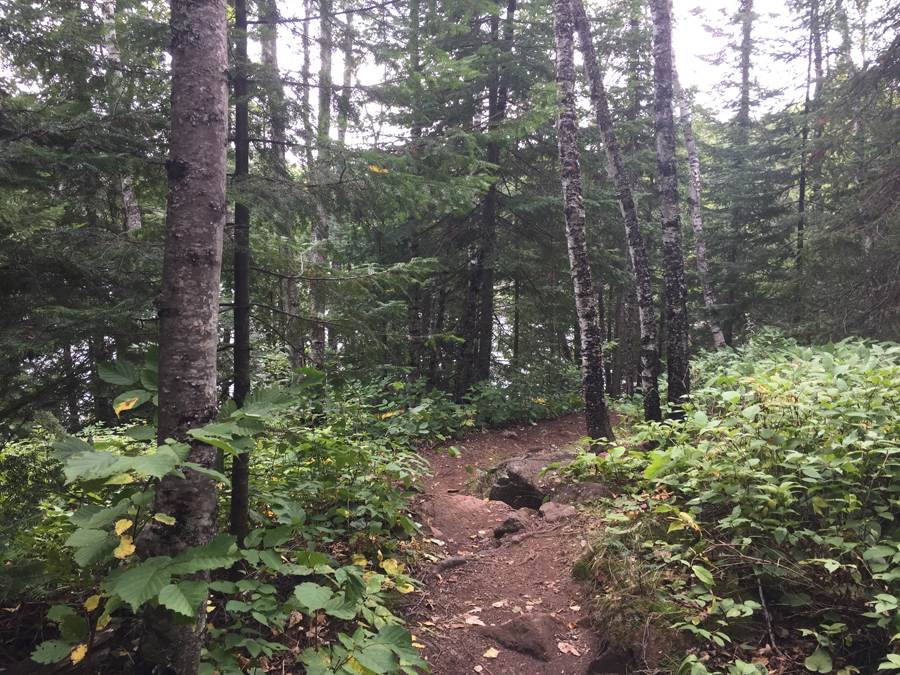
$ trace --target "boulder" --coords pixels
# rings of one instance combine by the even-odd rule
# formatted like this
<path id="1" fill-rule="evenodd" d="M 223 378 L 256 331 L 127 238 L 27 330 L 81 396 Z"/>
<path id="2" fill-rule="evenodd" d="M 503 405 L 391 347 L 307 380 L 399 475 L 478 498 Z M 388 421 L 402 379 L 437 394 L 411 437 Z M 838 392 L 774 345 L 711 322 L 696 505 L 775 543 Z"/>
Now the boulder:
<path id="1" fill-rule="evenodd" d="M 577 482 L 575 483 L 568 483 L 558 486 L 552 493 L 552 501 L 558 504 L 580 504 L 602 498 L 612 497 L 612 491 L 606 486 L 599 483 L 589 482 Z"/>
<path id="2" fill-rule="evenodd" d="M 525 529 L 526 525 L 522 516 L 518 512 L 514 512 L 499 525 L 494 530 L 494 537 L 499 539 L 508 534 L 514 534 Z"/>
<path id="3" fill-rule="evenodd" d="M 573 506 L 567 505 L 559 505 L 551 501 L 542 505 L 539 512 L 544 521 L 548 523 L 556 522 L 560 520 L 578 515 L 578 511 Z"/>
<path id="4" fill-rule="evenodd" d="M 533 454 L 503 461 L 497 465 L 497 471 L 501 476 L 490 491 L 489 500 L 502 501 L 517 509 L 525 507 L 535 509 L 539 509 L 544 500 L 561 481 L 555 471 L 550 471 L 543 477 L 539 476 L 545 468 L 552 464 L 569 465 L 576 455 L 573 451 L 560 451 L 546 454 Z"/>

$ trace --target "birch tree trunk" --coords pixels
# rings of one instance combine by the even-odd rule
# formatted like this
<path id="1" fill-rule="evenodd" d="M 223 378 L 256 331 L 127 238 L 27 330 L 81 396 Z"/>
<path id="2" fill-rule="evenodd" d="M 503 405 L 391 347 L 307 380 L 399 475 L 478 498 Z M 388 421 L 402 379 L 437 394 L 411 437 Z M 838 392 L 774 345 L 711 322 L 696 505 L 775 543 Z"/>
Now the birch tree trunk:
<path id="1" fill-rule="evenodd" d="M 575 106 L 575 79 L 573 26 L 570 0 L 555 0 L 556 75 L 560 94 L 560 110 L 557 121 L 560 168 L 566 226 L 567 243 L 581 339 L 582 386 L 588 436 L 597 441 L 614 442 L 614 437 L 606 409 L 604 390 L 602 339 L 599 308 L 594 289 L 585 234 L 585 215 L 580 177 L 580 164 L 577 146 L 577 122 Z"/>
<path id="2" fill-rule="evenodd" d="M 116 8 L 116 0 L 102 0 L 99 4 L 102 19 L 104 24 L 103 39 L 111 69 L 109 77 L 112 91 L 117 98 L 122 91 L 121 82 L 121 74 L 117 69 L 122 61 L 117 37 L 115 20 Z M 129 174 L 121 177 L 120 187 L 124 205 L 123 231 L 127 233 L 141 228 L 142 224 L 140 206 L 133 191 L 133 179 Z M 127 99 L 125 114 L 130 110 L 131 104 Z M 114 109 L 109 111 L 113 116 L 119 112 Z"/>
<path id="3" fill-rule="evenodd" d="M 688 202 L 695 246 L 697 265 L 704 302 L 710 317 L 707 323 L 712 335 L 715 348 L 720 349 L 726 347 L 725 338 L 717 319 L 716 300 L 708 272 L 707 253 L 702 221 L 700 159 L 692 129 L 691 115 L 686 95 L 680 84 L 674 53 L 672 59 L 672 74 L 673 86 L 680 110 L 681 122 L 689 163 L 690 175 L 688 195 Z"/>
<path id="4" fill-rule="evenodd" d="M 659 348 L 649 262 L 645 247 L 629 180 L 615 132 L 588 21 L 582 0 L 571 0 L 576 28 L 579 34 L 580 44 L 590 89 L 590 95 L 607 158 L 607 172 L 613 183 L 623 217 L 629 253 L 636 284 L 641 336 L 640 361 L 645 420 L 661 421 L 660 398 L 658 385 L 659 359 Z"/>
<path id="5" fill-rule="evenodd" d="M 218 336 L 219 290 L 226 205 L 225 187 L 228 107 L 227 74 L 227 10 L 224 0 L 171 0 L 172 70 L 170 158 L 167 163 L 168 191 L 162 286 L 155 303 L 158 309 L 160 338 L 159 369 L 159 444 L 169 437 L 192 444 L 187 460 L 211 469 L 215 468 L 216 448 L 188 439 L 187 431 L 216 420 L 216 363 Z M 176 518 L 175 526 L 152 523 L 144 528 L 136 541 L 141 557 L 175 555 L 188 548 L 208 543 L 216 536 L 217 492 L 214 480 L 185 467 L 183 479 L 168 475 L 158 483 L 153 510 Z M 180 675 L 196 674 L 206 625 L 205 597 L 195 626 L 180 626 L 165 608 L 148 609 L 143 615 L 139 653 L 141 659 L 161 672 L 169 668 Z"/>
<path id="6" fill-rule="evenodd" d="M 668 0 L 651 0 L 650 5 L 653 19 L 654 103 L 659 193 L 662 230 L 666 305 L 668 400 L 672 417 L 684 415 L 680 405 L 685 402 L 690 392 L 688 327 L 679 199 L 675 155 L 675 136 L 672 100 L 673 96 L 671 18 Z"/>
<path id="7" fill-rule="evenodd" d="M 319 98 L 317 126 L 317 152 L 314 179 L 317 189 L 316 205 L 312 226 L 312 263 L 324 273 L 327 265 L 326 247 L 329 237 L 329 214 L 325 203 L 324 186 L 328 182 L 330 163 L 331 99 L 332 95 L 333 9 L 333 0 L 320 0 L 320 30 L 319 45 L 320 49 Z M 322 321 L 326 308 L 322 282 L 311 282 L 310 292 L 313 321 L 310 338 L 310 357 L 316 368 L 325 369 L 325 326 Z"/>

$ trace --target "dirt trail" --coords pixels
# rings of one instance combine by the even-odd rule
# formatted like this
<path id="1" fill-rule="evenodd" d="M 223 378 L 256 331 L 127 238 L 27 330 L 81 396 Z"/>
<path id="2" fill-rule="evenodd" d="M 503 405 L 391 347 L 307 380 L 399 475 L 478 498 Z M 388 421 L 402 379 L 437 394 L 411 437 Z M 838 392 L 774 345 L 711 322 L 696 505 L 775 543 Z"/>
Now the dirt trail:
<path id="1" fill-rule="evenodd" d="M 426 484 L 426 490 L 417 508 L 426 533 L 445 543 L 433 549 L 448 557 L 464 556 L 459 566 L 434 565 L 420 574 L 427 590 L 421 600 L 405 610 L 409 625 L 436 675 L 483 673 L 487 675 L 538 675 L 587 674 L 599 643 L 589 627 L 587 590 L 572 578 L 571 569 L 583 549 L 583 524 L 579 516 L 549 524 L 528 508 L 519 511 L 526 523 L 525 530 L 496 540 L 493 530 L 515 511 L 506 504 L 464 494 L 472 475 L 465 470 L 466 464 L 487 470 L 506 457 L 559 449 L 584 436 L 583 415 L 573 415 L 507 430 L 472 434 L 455 445 L 463 452 L 459 458 L 430 454 L 434 475 Z"/>

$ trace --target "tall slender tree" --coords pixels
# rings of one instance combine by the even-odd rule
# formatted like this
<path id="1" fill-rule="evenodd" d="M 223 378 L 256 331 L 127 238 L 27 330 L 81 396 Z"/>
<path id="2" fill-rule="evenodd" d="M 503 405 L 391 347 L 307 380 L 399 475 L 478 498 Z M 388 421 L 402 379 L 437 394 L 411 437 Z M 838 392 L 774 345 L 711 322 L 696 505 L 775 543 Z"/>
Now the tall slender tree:
<path id="1" fill-rule="evenodd" d="M 659 195 L 662 229 L 666 308 L 668 400 L 672 416 L 683 414 L 680 405 L 690 394 L 689 363 L 689 340 L 686 302 L 687 296 L 684 274 L 680 212 L 675 155 L 675 137 L 673 107 L 673 88 L 671 14 L 668 0 L 650 0 L 653 23 L 654 95 L 654 103 Z"/>
<path id="2" fill-rule="evenodd" d="M 660 399 L 658 386 L 659 358 L 658 334 L 655 318 L 650 266 L 632 193 L 630 182 L 616 135 L 586 12 L 582 0 L 571 0 L 575 25 L 578 32 L 593 108 L 607 158 L 607 172 L 613 183 L 624 222 L 627 244 L 636 284 L 641 333 L 640 372 L 646 420 L 661 421 Z"/>
<path id="3" fill-rule="evenodd" d="M 224 0 L 171 0 L 171 125 L 167 209 L 162 287 L 156 300 L 160 333 L 159 372 L 159 444 L 170 438 L 191 444 L 188 460 L 213 470 L 216 459 L 216 448 L 189 439 L 187 432 L 216 419 L 216 366 L 220 278 L 226 206 L 225 184 L 228 105 L 227 77 L 227 9 Z M 183 479 L 168 475 L 160 481 L 155 494 L 154 511 L 175 517 L 175 525 L 149 524 L 143 529 L 136 542 L 143 557 L 175 555 L 188 548 L 210 542 L 217 533 L 217 493 L 215 480 L 186 467 Z M 181 626 L 163 606 L 148 610 L 143 618 L 139 656 L 162 673 L 168 668 L 181 675 L 193 675 L 198 669 L 206 622 L 205 597 L 195 626 Z"/>
<path id="4" fill-rule="evenodd" d="M 581 342 L 582 387 L 588 436 L 596 440 L 615 441 L 606 409 L 603 366 L 603 343 L 598 300 L 595 294 L 585 234 L 585 214 L 581 182 L 577 132 L 577 119 L 575 102 L 574 30 L 570 0 L 555 0 L 554 10 L 557 64 L 556 68 L 560 99 L 560 109 L 557 120 L 558 145 L 568 250 Z"/>
<path id="5" fill-rule="evenodd" d="M 695 244 L 696 260 L 704 304 L 709 314 L 707 323 L 713 338 L 714 347 L 719 350 L 727 345 L 717 317 L 716 300 L 708 269 L 706 240 L 703 229 L 701 198 L 701 176 L 699 155 L 694 136 L 690 109 L 685 91 L 681 86 L 674 52 L 672 58 L 672 76 L 674 92 L 679 105 L 681 124 L 688 156 L 690 174 L 688 196 L 688 203 Z"/>

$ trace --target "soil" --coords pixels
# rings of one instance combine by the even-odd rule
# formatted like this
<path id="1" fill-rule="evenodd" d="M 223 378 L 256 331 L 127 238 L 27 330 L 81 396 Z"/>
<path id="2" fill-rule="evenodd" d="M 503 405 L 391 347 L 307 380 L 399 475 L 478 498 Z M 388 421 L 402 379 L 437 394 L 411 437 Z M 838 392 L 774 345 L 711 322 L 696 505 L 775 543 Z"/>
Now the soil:
<path id="1" fill-rule="evenodd" d="M 416 508 L 426 534 L 437 540 L 432 553 L 452 558 L 446 563 L 427 566 L 420 575 L 426 590 L 421 600 L 406 609 L 406 619 L 435 675 L 482 673 L 489 675 L 541 675 L 586 674 L 597 655 L 598 640 L 591 630 L 588 614 L 588 589 L 573 579 L 571 569 L 583 551 L 581 515 L 547 524 L 533 509 L 518 510 L 526 529 L 497 540 L 493 531 L 515 511 L 504 503 L 466 494 L 476 491 L 466 465 L 488 471 L 504 458 L 526 454 L 548 453 L 569 446 L 585 435 L 584 415 L 576 414 L 537 424 L 472 434 L 457 444 L 447 443 L 429 453 L 433 474 Z M 457 459 L 448 456 L 445 449 L 454 444 L 462 453 Z"/>

